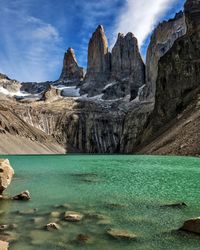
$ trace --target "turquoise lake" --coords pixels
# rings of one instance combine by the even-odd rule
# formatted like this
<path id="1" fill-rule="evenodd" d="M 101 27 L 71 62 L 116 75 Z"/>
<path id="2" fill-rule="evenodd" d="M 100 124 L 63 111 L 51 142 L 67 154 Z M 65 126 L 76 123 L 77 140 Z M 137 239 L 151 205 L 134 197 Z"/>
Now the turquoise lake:
<path id="1" fill-rule="evenodd" d="M 4 158 L 8 158 L 15 171 L 15 176 L 10 186 L 5 192 L 8 196 L 13 196 L 25 190 L 29 190 L 31 194 L 31 200 L 27 202 L 13 201 L 0 201 L 0 210 L 5 212 L 0 214 L 0 224 L 16 223 L 17 228 L 6 232 L 0 232 L 0 236 L 7 233 L 15 239 L 10 244 L 10 250 L 41 250 L 84 249 L 105 250 L 109 249 L 140 250 L 177 250 L 200 249 L 200 236 L 177 232 L 176 230 L 182 226 L 184 220 L 194 217 L 200 216 L 200 159 L 189 157 L 134 156 L 128 155 L 66 155 L 52 156 L 0 156 Z M 135 233 L 138 237 L 135 241 L 116 240 L 107 235 L 107 230 L 111 228 L 125 230 Z M 84 215 L 83 220 L 76 223 L 65 222 L 62 216 L 64 212 L 69 210 L 78 212 Z M 57 221 L 61 228 L 57 231 L 49 232 L 44 229 L 46 223 Z M 185 202 L 188 206 L 182 209 L 161 207 L 163 205 L 175 202 Z M 87 244 L 76 241 L 79 234 L 89 235 L 90 239 Z M 54 211 L 60 212 L 60 218 L 51 218 L 50 213 Z M 71 209 L 57 206 L 67 204 Z M 96 214 L 101 215 L 101 219 L 91 216 Z M 32 214 L 31 209 L 38 209 Z"/>

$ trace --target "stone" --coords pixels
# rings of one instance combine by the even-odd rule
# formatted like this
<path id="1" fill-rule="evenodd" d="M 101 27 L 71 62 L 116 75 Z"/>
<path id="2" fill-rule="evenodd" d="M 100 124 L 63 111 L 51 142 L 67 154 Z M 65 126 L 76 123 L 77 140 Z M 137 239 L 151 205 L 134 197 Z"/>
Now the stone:
<path id="1" fill-rule="evenodd" d="M 128 82 L 127 80 L 128 86 L 125 88 L 129 88 L 129 92 L 131 95 L 131 100 L 135 99 L 137 97 L 139 88 L 145 84 L 145 66 L 139 51 L 138 42 L 134 35 L 130 32 L 125 36 L 119 32 L 118 37 L 118 38 L 112 50 L 111 69 L 111 79 L 114 80 L 118 80 L 122 81 L 127 78 L 128 78 Z"/>
<path id="2" fill-rule="evenodd" d="M 187 207 L 187 204 L 183 202 L 178 202 L 180 203 L 175 203 L 163 205 L 159 206 L 162 208 L 180 208 Z"/>
<path id="3" fill-rule="evenodd" d="M 67 211 L 66 213 L 65 211 L 64 219 L 69 222 L 78 222 L 82 220 L 83 219 L 83 215 L 79 213 L 71 211 Z"/>
<path id="4" fill-rule="evenodd" d="M 13 197 L 13 200 L 16 200 L 27 201 L 31 199 L 30 193 L 27 189 L 26 191 L 24 191 L 17 195 Z"/>
<path id="5" fill-rule="evenodd" d="M 0 195 L 2 195 L 3 191 L 9 186 L 12 180 L 14 173 L 14 171 L 10 164 L 9 160 L 7 159 L 0 159 Z"/>
<path id="6" fill-rule="evenodd" d="M 136 234 L 133 233 L 126 230 L 110 229 L 108 231 L 107 229 L 107 234 L 113 238 L 118 239 L 130 240 L 134 240 L 138 238 Z"/>
<path id="7" fill-rule="evenodd" d="M 61 90 L 60 90 L 55 87 L 51 85 L 49 85 L 49 87 L 47 89 L 44 93 L 42 99 L 43 100 L 46 102 L 51 102 L 56 100 L 59 99 L 59 98 L 61 94 Z"/>
<path id="8" fill-rule="evenodd" d="M 61 229 L 60 228 L 60 227 L 57 223 L 53 222 L 54 223 L 48 223 L 45 227 L 48 231 L 57 230 Z"/>
<path id="9" fill-rule="evenodd" d="M 159 24 L 157 28 L 154 31 L 151 37 L 151 40 L 147 50 L 146 61 L 146 85 L 142 90 L 140 96 L 140 100 L 154 100 L 156 89 L 156 82 L 158 74 L 158 63 L 160 58 L 169 51 L 169 50 L 173 45 L 176 40 L 182 36 L 185 35 L 186 31 L 185 17 L 182 11 L 178 13 L 177 13 L 174 18 L 169 20 L 170 21 L 165 21 Z"/>
<path id="10" fill-rule="evenodd" d="M 88 49 L 88 65 L 87 69 L 86 80 L 104 81 L 108 79 L 110 72 L 110 56 L 108 50 L 108 42 L 102 25 L 99 25 L 96 30 L 93 34 L 89 42 Z"/>
<path id="11" fill-rule="evenodd" d="M 186 231 L 192 233 L 200 234 L 200 217 L 196 217 L 198 218 L 193 218 L 186 221 L 185 221 L 183 225 L 180 229 L 181 230 Z"/>
<path id="12" fill-rule="evenodd" d="M 8 250 L 9 248 L 9 243 L 5 241 L 1 241 L 0 239 L 0 249 L 3 250 Z"/>
<path id="13" fill-rule="evenodd" d="M 74 51 L 72 48 L 69 48 L 65 54 L 64 56 L 63 67 L 61 75 L 59 80 L 62 81 L 68 81 L 72 83 L 73 82 L 79 81 L 83 79 L 84 75 L 84 73 L 83 68 L 79 67 Z"/>

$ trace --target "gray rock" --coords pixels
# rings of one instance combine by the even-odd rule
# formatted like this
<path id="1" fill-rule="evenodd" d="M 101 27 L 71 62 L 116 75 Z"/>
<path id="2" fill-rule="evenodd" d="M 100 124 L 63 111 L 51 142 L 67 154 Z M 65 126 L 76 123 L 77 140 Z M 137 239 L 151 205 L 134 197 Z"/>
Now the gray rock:
<path id="1" fill-rule="evenodd" d="M 158 69 L 159 74 L 157 79 L 156 86 L 155 107 L 150 120 L 149 124 L 143 133 L 143 141 L 147 140 L 147 138 L 152 138 L 152 136 L 159 132 L 159 130 L 165 126 L 165 129 L 167 129 L 166 125 L 178 116 L 196 96 L 199 91 L 200 81 L 200 66 L 199 62 L 200 54 L 200 14 L 199 1 L 187 0 L 185 6 L 185 16 L 188 29 L 186 34 L 175 41 L 173 47 L 159 60 Z M 191 13 L 190 10 L 191 5 L 192 6 Z"/>
<path id="2" fill-rule="evenodd" d="M 30 193 L 27 189 L 26 191 L 24 191 L 17 195 L 13 197 L 13 200 L 18 200 L 27 201 L 31 199 Z"/>
<path id="3" fill-rule="evenodd" d="M 138 93 L 138 89 L 143 85 L 145 84 L 145 66 L 140 54 L 137 40 L 132 33 L 129 33 L 125 36 L 119 32 L 117 41 L 112 50 L 111 69 L 111 79 L 113 79 L 121 81 L 128 78 L 128 86 L 130 90 L 131 98 L 131 99 L 135 99 Z"/>
<path id="4" fill-rule="evenodd" d="M 173 45 L 175 41 L 186 33 L 185 17 L 183 13 L 184 12 L 178 12 L 174 18 L 175 19 L 170 19 L 169 21 L 165 21 L 159 24 L 157 28 L 154 31 L 152 35 L 150 43 L 148 47 L 146 59 L 146 85 L 141 93 L 140 98 L 142 100 L 154 100 L 156 88 L 156 81 L 158 74 L 158 63 L 160 58 L 169 51 L 169 50 Z"/>
<path id="5" fill-rule="evenodd" d="M 65 211 L 64 219 L 69 222 L 78 222 L 82 220 L 83 219 L 83 215 L 79 213 L 71 211 L 67 211 L 66 213 Z"/>
<path id="6" fill-rule="evenodd" d="M 84 75 L 84 73 L 83 68 L 79 67 L 74 51 L 72 48 L 69 48 L 65 54 L 64 56 L 63 67 L 61 75 L 59 80 L 61 81 L 78 82 L 83 79 Z"/>
<path id="7" fill-rule="evenodd" d="M 138 238 L 136 234 L 133 233 L 126 230 L 113 229 L 109 229 L 107 232 L 107 234 L 113 238 L 118 239 L 130 240 L 134 240 Z"/>

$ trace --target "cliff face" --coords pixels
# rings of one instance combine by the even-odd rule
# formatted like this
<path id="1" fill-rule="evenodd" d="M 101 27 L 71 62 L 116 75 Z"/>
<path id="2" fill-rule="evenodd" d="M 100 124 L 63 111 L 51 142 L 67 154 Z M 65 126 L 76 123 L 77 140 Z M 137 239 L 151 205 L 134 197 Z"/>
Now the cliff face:
<path id="1" fill-rule="evenodd" d="M 146 85 L 141 93 L 140 99 L 143 100 L 150 100 L 154 101 L 155 94 L 156 88 L 156 82 L 158 74 L 158 63 L 160 59 L 163 55 L 167 53 L 177 39 L 182 36 L 186 33 L 186 30 L 185 17 L 183 12 L 180 12 L 176 14 L 175 18 L 168 21 L 166 21 L 158 25 L 158 26 L 153 33 L 151 39 L 150 43 L 148 47 L 146 61 Z"/>
<path id="2" fill-rule="evenodd" d="M 79 67 L 78 65 L 74 51 L 72 48 L 69 48 L 65 54 L 64 56 L 63 67 L 61 75 L 59 80 L 61 81 L 72 82 L 76 82 L 82 80 L 84 76 L 83 68 Z"/>
<path id="3" fill-rule="evenodd" d="M 195 99 L 200 88 L 200 65 L 199 61 L 200 55 L 200 1 L 187 0 L 185 6 L 185 14 L 187 26 L 187 33 L 182 37 L 175 41 L 171 49 L 160 59 L 158 67 L 158 76 L 156 85 L 155 108 L 151 117 L 151 121 L 146 130 L 143 136 L 143 141 L 150 136 L 155 135 L 158 130 L 163 127 L 178 116 L 191 101 Z"/>
<path id="4" fill-rule="evenodd" d="M 108 49 L 108 43 L 104 30 L 103 26 L 99 25 L 96 30 L 93 34 L 92 37 L 89 42 L 88 49 L 88 64 L 86 78 L 87 81 L 91 81 L 95 80 L 96 81 L 104 81 L 108 80 L 110 72 L 110 55 Z"/>
<path id="5" fill-rule="evenodd" d="M 138 93 L 138 89 L 143 85 L 145 84 L 145 66 L 142 59 L 139 51 L 138 44 L 137 40 L 132 33 L 128 33 L 125 37 L 124 35 L 119 33 L 117 41 L 112 50 L 111 71 L 111 79 L 117 80 L 122 82 L 127 80 L 128 84 L 129 90 L 131 95 L 131 99 L 132 99 L 136 98 Z"/>

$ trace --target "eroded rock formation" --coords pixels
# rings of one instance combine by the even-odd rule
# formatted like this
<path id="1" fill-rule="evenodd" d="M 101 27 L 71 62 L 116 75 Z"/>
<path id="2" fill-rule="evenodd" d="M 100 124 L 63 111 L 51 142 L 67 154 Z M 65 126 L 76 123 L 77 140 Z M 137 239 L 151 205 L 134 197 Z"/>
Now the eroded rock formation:
<path id="1" fill-rule="evenodd" d="M 72 82 L 76 82 L 82 80 L 84 76 L 83 68 L 79 67 L 74 51 L 72 48 L 69 48 L 65 54 L 64 56 L 63 67 L 61 75 L 59 80 L 61 81 Z"/>
<path id="2" fill-rule="evenodd" d="M 158 66 L 158 76 L 156 85 L 155 108 L 153 113 L 151 116 L 151 121 L 145 133 L 144 140 L 148 137 L 154 134 L 169 123 L 172 119 L 176 119 L 179 113 L 183 111 L 191 101 L 195 99 L 200 87 L 200 62 L 199 64 L 200 53 L 200 2 L 193 0 L 187 0 L 185 4 L 185 15 L 187 26 L 187 30 L 186 34 L 174 42 L 174 44 L 170 50 L 160 59 Z"/>
<path id="3" fill-rule="evenodd" d="M 158 74 L 158 64 L 159 60 L 163 55 L 167 53 L 177 39 L 185 34 L 186 32 L 185 17 L 183 12 L 182 11 L 178 13 L 177 13 L 174 19 L 160 23 L 153 33 L 150 43 L 148 47 L 146 59 L 146 85 L 141 93 L 140 98 L 142 100 L 154 100 L 156 88 L 156 82 Z"/>
<path id="4" fill-rule="evenodd" d="M 96 80 L 100 81 L 104 81 L 108 80 L 110 72 L 110 55 L 108 49 L 108 43 L 104 30 L 103 26 L 99 25 L 94 33 L 93 33 L 92 37 L 89 42 L 88 49 L 88 64 L 86 78 L 87 81 Z"/>
<path id="5" fill-rule="evenodd" d="M 133 99 L 137 96 L 139 87 L 140 87 L 145 84 L 145 66 L 142 59 L 139 51 L 138 44 L 137 40 L 132 33 L 129 33 L 125 36 L 119 32 L 117 41 L 115 45 L 112 50 L 111 71 L 111 79 L 114 79 L 120 81 L 127 81 L 128 79 L 128 85 L 130 89 L 131 95 L 131 99 Z"/>

